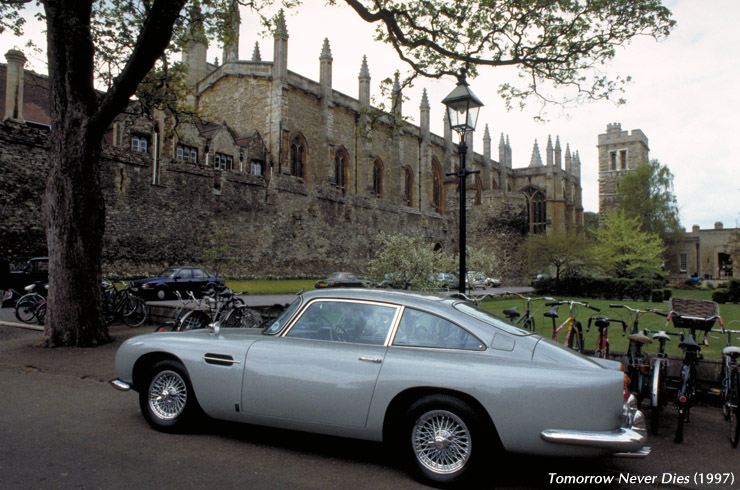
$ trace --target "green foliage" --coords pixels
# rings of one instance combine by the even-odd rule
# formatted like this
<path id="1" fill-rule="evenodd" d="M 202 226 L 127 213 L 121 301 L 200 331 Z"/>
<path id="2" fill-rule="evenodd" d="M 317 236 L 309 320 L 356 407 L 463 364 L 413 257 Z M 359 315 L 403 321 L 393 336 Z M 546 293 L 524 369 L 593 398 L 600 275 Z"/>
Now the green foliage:
<path id="1" fill-rule="evenodd" d="M 212 247 L 204 250 L 201 255 L 201 258 L 211 271 L 223 277 L 230 268 L 234 268 L 237 262 L 234 257 L 235 249 L 230 243 L 225 232 L 218 230 L 213 235 L 211 241 Z"/>
<path id="2" fill-rule="evenodd" d="M 599 226 L 599 217 L 598 213 L 587 211 L 583 213 L 584 231 L 585 236 L 589 239 L 594 239 L 596 231 Z"/>
<path id="3" fill-rule="evenodd" d="M 720 304 L 724 304 L 730 302 L 728 290 L 724 288 L 720 288 L 713 291 L 711 295 L 712 301 Z"/>
<path id="4" fill-rule="evenodd" d="M 673 175 L 668 168 L 655 159 L 638 165 L 635 169 L 627 173 L 620 179 L 618 199 L 619 207 L 627 217 L 640 219 L 642 231 L 659 235 L 665 244 L 676 243 L 683 235 L 683 229 L 680 223 L 678 207 L 676 197 L 673 191 Z"/>
<path id="5" fill-rule="evenodd" d="M 575 234 L 553 234 L 551 235 L 533 235 L 527 238 L 524 245 L 528 258 L 529 269 L 531 273 L 547 271 L 554 268 L 556 280 L 565 275 L 576 275 L 594 267 L 592 248 L 591 244 L 581 235 Z"/>
<path id="6" fill-rule="evenodd" d="M 652 299 L 652 291 L 662 286 L 662 282 L 658 280 L 597 277 L 569 276 L 557 281 L 553 278 L 538 280 L 533 284 L 538 295 L 559 295 L 572 297 L 595 298 L 602 298 L 614 300 L 630 299 L 646 301 Z M 657 301 L 663 301 L 661 292 L 661 298 Z"/>
<path id="7" fill-rule="evenodd" d="M 606 213 L 602 223 L 596 234 L 597 245 L 595 251 L 602 265 L 607 272 L 619 278 L 652 278 L 663 275 L 662 266 L 663 261 L 662 256 L 664 249 L 663 242 L 657 234 L 642 231 L 639 218 L 626 216 L 625 212 L 620 210 Z"/>
<path id="8" fill-rule="evenodd" d="M 432 244 L 426 243 L 418 238 L 399 234 L 389 235 L 381 234 L 378 238 L 378 251 L 376 255 L 368 264 L 368 274 L 371 280 L 377 283 L 390 278 L 395 282 L 402 285 L 408 284 L 412 289 L 425 291 L 431 290 L 437 286 L 434 279 L 437 273 L 452 271 L 455 263 L 441 251 L 434 251 Z"/>

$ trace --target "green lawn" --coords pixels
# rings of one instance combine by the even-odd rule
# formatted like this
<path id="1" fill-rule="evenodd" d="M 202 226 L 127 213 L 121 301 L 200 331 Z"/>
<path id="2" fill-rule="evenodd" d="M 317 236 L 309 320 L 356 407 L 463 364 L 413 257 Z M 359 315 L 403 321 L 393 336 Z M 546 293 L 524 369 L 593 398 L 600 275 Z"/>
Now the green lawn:
<path id="1" fill-rule="evenodd" d="M 648 308 L 668 312 L 668 302 L 657 303 L 592 299 L 560 298 L 558 299 L 575 299 L 601 309 L 599 313 L 584 307 L 577 307 L 576 317 L 584 326 L 584 342 L 586 349 L 594 349 L 598 335 L 598 330 L 592 327 L 589 333 L 585 331 L 590 316 L 604 316 L 623 320 L 631 327 L 635 315 L 624 309 L 609 308 L 610 304 L 624 304 L 634 308 L 643 309 Z M 507 296 L 500 299 L 486 300 L 480 305 L 485 309 L 503 317 L 503 309 L 515 306 L 522 313 L 525 309 L 525 301 L 515 296 Z M 551 308 L 546 306 L 544 301 L 532 302 L 533 314 L 537 332 L 549 338 L 553 334 L 552 320 L 542 315 Z M 639 328 L 644 329 L 678 331 L 663 317 L 655 314 L 647 313 L 640 315 Z M 720 305 L 720 313 L 727 328 L 740 331 L 740 305 L 731 304 L 729 305 Z M 621 327 L 617 324 L 609 329 L 610 351 L 626 351 L 629 341 L 622 333 Z M 726 344 L 725 339 L 714 333 L 710 333 L 709 346 L 702 347 L 702 352 L 706 358 L 720 358 L 722 349 Z M 711 299 L 711 292 L 678 290 L 673 292 L 678 296 L 699 299 Z M 668 354 L 683 355 L 678 346 L 678 338 L 672 339 L 667 348 Z M 568 305 L 560 305 L 559 316 L 556 321 L 557 327 L 568 318 Z M 644 350 L 650 353 L 657 352 L 658 344 L 654 343 L 646 346 Z M 564 342 L 566 333 L 564 328 L 558 335 L 559 342 Z M 733 345 L 740 345 L 739 335 L 733 338 Z M 719 330 L 719 322 L 713 327 Z M 703 340 L 703 333 L 697 341 Z"/>
<path id="2" fill-rule="evenodd" d="M 311 279 L 297 279 L 295 280 L 227 280 L 226 285 L 235 291 L 240 292 L 246 292 L 250 294 L 265 294 L 288 293 L 295 293 L 302 289 L 307 290 L 314 289 L 315 280 Z"/>

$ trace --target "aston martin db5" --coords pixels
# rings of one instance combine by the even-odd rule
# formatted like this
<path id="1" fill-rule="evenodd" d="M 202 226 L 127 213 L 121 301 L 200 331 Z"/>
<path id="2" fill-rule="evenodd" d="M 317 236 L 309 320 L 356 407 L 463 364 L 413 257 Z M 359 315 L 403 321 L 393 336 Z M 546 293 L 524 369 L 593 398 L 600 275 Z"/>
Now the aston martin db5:
<path id="1" fill-rule="evenodd" d="M 410 292 L 366 289 L 328 289 L 300 294 L 276 321 L 264 329 L 224 329 L 217 322 L 204 329 L 180 333 L 152 333 L 128 339 L 118 350 L 115 363 L 118 379 L 112 381 L 114 388 L 138 391 L 141 412 L 148 423 L 159 431 L 176 432 L 202 416 L 384 442 L 403 453 L 411 469 L 425 480 L 441 484 L 469 478 L 488 460 L 487 455 L 500 450 L 546 455 L 573 456 L 647 455 L 645 419 L 625 390 L 625 379 L 616 362 L 590 359 L 515 326 L 464 300 Z"/>

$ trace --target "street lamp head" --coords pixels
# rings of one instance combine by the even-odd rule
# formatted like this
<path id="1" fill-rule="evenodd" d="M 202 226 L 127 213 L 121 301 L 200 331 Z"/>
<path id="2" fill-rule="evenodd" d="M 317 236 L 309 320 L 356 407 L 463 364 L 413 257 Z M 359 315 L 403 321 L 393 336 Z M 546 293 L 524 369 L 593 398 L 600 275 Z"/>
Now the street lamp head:
<path id="1" fill-rule="evenodd" d="M 484 105 L 477 96 L 470 89 L 465 76 L 465 70 L 461 70 L 461 72 L 458 76 L 458 83 L 454 90 L 441 102 L 446 105 L 451 128 L 460 134 L 462 139 L 466 133 L 474 131 L 476 126 L 479 109 Z"/>

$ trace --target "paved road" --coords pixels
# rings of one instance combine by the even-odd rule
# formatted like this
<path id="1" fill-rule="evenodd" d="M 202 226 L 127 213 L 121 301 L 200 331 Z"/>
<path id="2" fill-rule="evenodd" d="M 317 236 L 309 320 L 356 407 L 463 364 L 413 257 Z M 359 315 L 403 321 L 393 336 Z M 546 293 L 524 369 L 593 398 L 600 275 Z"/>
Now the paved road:
<path id="1" fill-rule="evenodd" d="M 194 434 L 168 435 L 151 430 L 139 413 L 137 394 L 114 391 L 106 382 L 114 377 L 113 360 L 117 346 L 125 339 L 148 330 L 114 326 L 111 330 L 115 343 L 94 349 L 42 349 L 33 347 L 40 337 L 40 332 L 0 326 L 0 480 L 3 489 L 53 488 L 197 488 L 212 487 L 264 489 L 319 489 L 334 488 L 371 489 L 421 488 L 396 463 L 381 444 L 356 441 L 230 423 L 204 422 Z M 655 477 L 654 484 L 615 483 L 611 485 L 582 484 L 578 488 L 740 488 L 740 483 L 716 485 L 677 484 L 678 477 L 735 471 L 735 478 L 740 478 L 740 451 L 732 449 L 726 437 L 726 426 L 717 407 L 696 407 L 683 444 L 671 441 L 676 417 L 664 418 L 660 436 L 652 438 L 653 454 L 645 459 L 564 460 L 511 455 L 493 460 L 477 487 L 513 489 L 563 487 L 564 478 L 616 477 Z M 671 481 L 661 484 L 664 477 Z"/>

